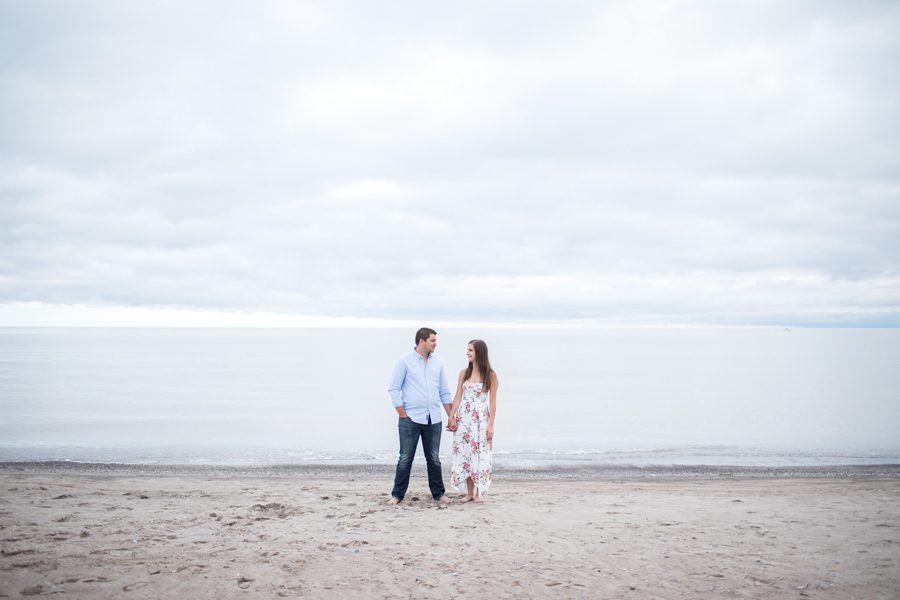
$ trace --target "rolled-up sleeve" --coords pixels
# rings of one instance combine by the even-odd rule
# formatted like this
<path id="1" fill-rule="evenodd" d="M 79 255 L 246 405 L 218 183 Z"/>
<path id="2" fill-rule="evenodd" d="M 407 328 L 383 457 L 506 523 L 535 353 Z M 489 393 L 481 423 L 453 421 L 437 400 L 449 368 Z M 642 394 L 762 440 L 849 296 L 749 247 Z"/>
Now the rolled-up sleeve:
<path id="1" fill-rule="evenodd" d="M 402 393 L 401 389 L 406 375 L 406 365 L 403 359 L 397 361 L 392 373 L 388 389 L 391 398 L 392 404 L 395 408 L 403 406 Z"/>

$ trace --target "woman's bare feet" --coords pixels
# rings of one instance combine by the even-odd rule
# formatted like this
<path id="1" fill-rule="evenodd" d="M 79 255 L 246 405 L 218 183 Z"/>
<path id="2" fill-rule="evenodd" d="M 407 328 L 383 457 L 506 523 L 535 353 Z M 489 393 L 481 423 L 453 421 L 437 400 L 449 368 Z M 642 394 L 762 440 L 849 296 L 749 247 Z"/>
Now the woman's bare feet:
<path id="1" fill-rule="evenodd" d="M 460 503 L 465 503 L 470 502 L 474 500 L 474 497 L 468 495 L 466 496 L 460 500 Z"/>

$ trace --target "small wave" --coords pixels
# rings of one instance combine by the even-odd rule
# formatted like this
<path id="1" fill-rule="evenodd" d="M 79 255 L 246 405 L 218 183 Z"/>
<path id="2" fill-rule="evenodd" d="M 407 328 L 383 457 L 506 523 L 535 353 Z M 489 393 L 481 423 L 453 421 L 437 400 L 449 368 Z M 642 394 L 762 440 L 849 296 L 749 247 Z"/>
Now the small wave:
<path id="1" fill-rule="evenodd" d="M 575 448 L 563 449 L 545 448 L 501 449 L 494 452 L 497 465 L 524 467 L 546 465 L 716 465 L 763 466 L 900 464 L 900 453 L 880 451 L 853 451 L 835 452 L 807 450 L 798 451 L 720 445 L 716 446 L 683 446 L 614 448 Z M 132 448 L 40 447 L 0 446 L 0 462 L 64 462 L 81 464 L 157 465 L 170 464 L 204 466 L 260 466 L 306 464 L 362 465 L 369 464 L 393 464 L 397 456 L 395 451 L 380 450 L 371 452 L 347 451 L 324 448 L 244 447 L 203 447 L 199 446 Z M 446 453 L 443 457 L 447 462 L 450 457 Z"/>

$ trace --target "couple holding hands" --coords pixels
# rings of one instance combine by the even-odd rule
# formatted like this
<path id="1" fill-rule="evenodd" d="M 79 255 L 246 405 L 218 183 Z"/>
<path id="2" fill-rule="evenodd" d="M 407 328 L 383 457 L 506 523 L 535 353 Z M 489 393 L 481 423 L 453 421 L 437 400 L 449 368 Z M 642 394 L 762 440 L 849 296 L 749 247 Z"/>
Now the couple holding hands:
<path id="1" fill-rule="evenodd" d="M 442 426 L 441 404 L 449 417 L 447 430 L 454 433 L 452 460 L 451 488 L 458 491 L 462 481 L 466 481 L 467 493 L 462 502 L 481 502 L 489 489 L 492 473 L 492 444 L 498 382 L 496 374 L 491 368 L 486 344 L 479 339 L 468 342 L 466 353 L 469 365 L 459 373 L 456 392 L 451 401 L 450 393 L 442 362 L 433 354 L 437 343 L 437 333 L 431 328 L 421 328 L 416 333 L 414 350 L 400 357 L 393 370 L 389 386 L 392 403 L 399 416 L 398 427 L 401 448 L 389 504 L 397 504 L 402 501 L 408 488 L 413 459 L 420 437 L 425 455 L 430 492 L 435 500 L 441 503 L 451 503 L 445 492 L 439 455 Z"/>

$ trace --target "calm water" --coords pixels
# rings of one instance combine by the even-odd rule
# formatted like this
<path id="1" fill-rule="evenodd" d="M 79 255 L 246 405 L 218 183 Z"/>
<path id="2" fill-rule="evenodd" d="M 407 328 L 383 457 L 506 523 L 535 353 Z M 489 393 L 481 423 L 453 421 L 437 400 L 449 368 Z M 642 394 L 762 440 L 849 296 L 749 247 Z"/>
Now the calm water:
<path id="1" fill-rule="evenodd" d="M 498 463 L 521 465 L 586 461 L 603 463 L 780 465 L 900 463 L 900 330 L 791 330 L 769 329 L 479 330 L 447 329 L 439 332 L 437 351 L 452 374 L 464 366 L 465 341 L 475 336 L 487 340 L 501 381 L 495 441 Z M 412 347 L 414 332 L 405 330 L 239 329 L 0 329 L 0 460 L 68 459 L 85 461 L 256 464 L 314 461 L 392 462 L 397 454 L 396 417 L 385 388 L 395 358 Z M 451 436 L 444 434 L 445 457 Z"/>

